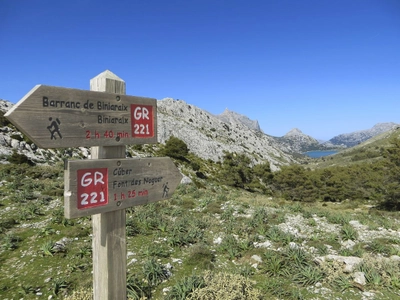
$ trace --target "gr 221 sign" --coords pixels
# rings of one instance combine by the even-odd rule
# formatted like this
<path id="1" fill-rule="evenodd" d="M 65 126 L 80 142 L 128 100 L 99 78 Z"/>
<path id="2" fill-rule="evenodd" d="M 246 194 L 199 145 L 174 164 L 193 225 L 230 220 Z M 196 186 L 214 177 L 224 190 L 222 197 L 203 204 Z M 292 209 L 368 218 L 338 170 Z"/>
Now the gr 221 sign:
<path id="1" fill-rule="evenodd" d="M 77 170 L 77 176 L 78 186 L 77 191 L 78 195 L 77 208 L 82 209 L 100 206 L 108 204 L 108 168 L 97 168 L 95 169 L 83 169 Z"/>
<path id="2" fill-rule="evenodd" d="M 111 146 L 133 144 L 152 144 L 157 143 L 157 112 L 156 99 L 99 92 L 39 85 L 35 87 L 10 110 L 4 115 L 39 147 L 46 148 L 105 146 Z"/>
<path id="3" fill-rule="evenodd" d="M 151 158 L 111 159 L 87 160 L 80 160 L 68 161 L 66 164 L 64 188 L 65 214 L 66 218 L 72 218 L 85 216 L 112 211 L 139 205 L 155 202 L 161 200 L 170 198 L 172 194 L 182 179 L 180 172 L 170 158 L 166 157 L 153 157 Z"/>

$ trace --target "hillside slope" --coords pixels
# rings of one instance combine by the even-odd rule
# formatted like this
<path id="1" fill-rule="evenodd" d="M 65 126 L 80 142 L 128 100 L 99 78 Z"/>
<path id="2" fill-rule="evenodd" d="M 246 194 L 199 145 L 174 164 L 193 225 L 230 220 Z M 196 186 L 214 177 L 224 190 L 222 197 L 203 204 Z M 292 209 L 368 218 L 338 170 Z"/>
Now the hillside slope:
<path id="1" fill-rule="evenodd" d="M 184 141 L 188 146 L 190 151 L 203 158 L 217 161 L 221 159 L 224 151 L 244 153 L 250 156 L 255 163 L 265 161 L 269 161 L 273 170 L 276 170 L 279 166 L 295 162 L 294 158 L 289 153 L 292 150 L 288 148 L 283 148 L 271 137 L 249 127 L 241 122 L 227 123 L 222 121 L 217 117 L 197 107 L 188 104 L 181 100 L 175 100 L 167 98 L 162 100 L 158 101 L 158 138 L 159 142 L 164 143 L 170 136 L 174 136 Z"/>
<path id="2" fill-rule="evenodd" d="M 400 137 L 400 127 L 394 127 L 390 130 L 386 131 L 367 140 L 351 148 L 345 149 L 334 155 L 327 157 L 318 158 L 313 160 L 312 163 L 315 166 L 319 168 L 327 167 L 337 165 L 335 166 L 340 166 L 349 165 L 355 163 L 368 163 L 382 158 L 382 153 L 386 148 L 390 146 L 390 140 L 396 137 Z"/>
<path id="3" fill-rule="evenodd" d="M 352 147 L 357 145 L 375 136 L 379 135 L 392 129 L 400 125 L 392 122 L 388 122 L 386 123 L 379 123 L 373 126 L 372 128 L 339 135 L 334 137 L 327 142 L 327 144 L 338 145 L 343 145 L 348 147 Z"/>

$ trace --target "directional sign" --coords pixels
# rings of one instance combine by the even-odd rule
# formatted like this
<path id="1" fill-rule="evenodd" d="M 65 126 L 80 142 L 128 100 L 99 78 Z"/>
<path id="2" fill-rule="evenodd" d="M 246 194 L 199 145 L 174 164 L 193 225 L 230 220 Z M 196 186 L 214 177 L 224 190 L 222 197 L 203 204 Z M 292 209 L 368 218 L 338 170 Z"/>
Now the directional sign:
<path id="1" fill-rule="evenodd" d="M 9 111 L 5 115 L 14 125 L 31 139 L 38 146 L 44 148 L 55 148 L 88 146 L 111 146 L 133 144 L 152 144 L 157 143 L 157 120 L 156 99 L 99 92 L 64 88 L 41 85 L 37 85 Z"/>
<path id="2" fill-rule="evenodd" d="M 87 160 L 76 160 L 66 162 L 65 179 L 65 190 L 64 194 L 65 204 L 65 218 L 72 218 L 85 216 L 117 210 L 134 206 L 150 203 L 169 198 L 183 178 L 179 171 L 170 158 L 166 157 L 161 158 L 153 157 L 151 158 L 111 159 Z"/>

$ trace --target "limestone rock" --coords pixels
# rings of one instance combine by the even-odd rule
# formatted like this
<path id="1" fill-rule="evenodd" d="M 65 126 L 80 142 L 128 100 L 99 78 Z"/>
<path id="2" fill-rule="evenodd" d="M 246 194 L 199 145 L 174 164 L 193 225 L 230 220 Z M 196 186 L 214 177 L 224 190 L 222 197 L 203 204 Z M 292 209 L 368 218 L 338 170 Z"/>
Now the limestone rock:
<path id="1" fill-rule="evenodd" d="M 257 120 L 250 120 L 248 117 L 232 111 L 230 111 L 227 107 L 224 112 L 220 115 L 216 115 L 217 118 L 229 125 L 233 126 L 233 127 L 237 124 L 242 124 L 248 127 L 249 129 L 262 132 L 262 131 Z"/>
<path id="2" fill-rule="evenodd" d="M 316 257 L 315 260 L 316 263 L 320 264 L 326 261 L 336 261 L 342 263 L 343 263 L 343 272 L 348 273 L 349 273 L 353 272 L 354 268 L 363 261 L 363 259 L 358 257 L 348 256 L 331 255 L 328 255 L 324 256 Z"/>
<path id="3" fill-rule="evenodd" d="M 170 136 L 174 136 L 184 141 L 188 146 L 191 152 L 205 159 L 209 159 L 215 161 L 220 161 L 223 157 L 225 151 L 231 152 L 244 153 L 251 157 L 254 164 L 269 161 L 272 170 L 277 170 L 281 166 L 296 161 L 289 153 L 290 149 L 284 148 L 271 137 L 237 120 L 228 119 L 229 123 L 223 121 L 219 118 L 195 106 L 188 104 L 181 100 L 175 100 L 170 98 L 166 98 L 158 101 L 158 138 L 159 142 L 164 143 Z"/>
<path id="4" fill-rule="evenodd" d="M 5 112 L 6 112 L 14 105 L 11 102 L 4 100 L 0 99 L 0 111 Z"/>
<path id="5" fill-rule="evenodd" d="M 186 185 L 191 183 L 192 181 L 189 177 L 183 174 L 182 173 L 183 178 L 182 176 L 181 184 Z"/>
<path id="6" fill-rule="evenodd" d="M 259 263 L 263 263 L 261 262 L 263 261 L 261 257 L 257 255 L 253 255 L 252 257 L 251 255 L 251 259 Z"/>
<path id="7" fill-rule="evenodd" d="M 288 148 L 293 152 L 300 153 L 313 150 L 319 150 L 323 149 L 320 143 L 315 139 L 310 136 L 303 133 L 297 128 L 293 128 L 295 129 L 290 130 L 287 134 L 282 137 L 275 138 L 277 141 Z"/>
<path id="8" fill-rule="evenodd" d="M 362 272 L 355 272 L 353 275 L 354 282 L 362 286 L 365 286 L 366 285 L 366 281 L 365 274 Z"/>

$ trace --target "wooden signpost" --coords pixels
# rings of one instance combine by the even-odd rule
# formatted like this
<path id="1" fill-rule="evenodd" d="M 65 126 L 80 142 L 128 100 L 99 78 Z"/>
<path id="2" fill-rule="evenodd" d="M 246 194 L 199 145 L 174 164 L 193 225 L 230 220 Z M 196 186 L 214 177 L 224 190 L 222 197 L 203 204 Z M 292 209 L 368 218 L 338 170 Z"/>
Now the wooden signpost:
<path id="1" fill-rule="evenodd" d="M 91 146 L 110 146 L 134 144 L 149 144 L 157 142 L 157 122 L 156 99 L 142 97 L 126 96 L 121 93 L 117 94 L 81 90 L 41 85 L 37 85 L 17 104 L 4 115 L 37 145 L 42 148 L 82 147 Z"/>
<path id="2" fill-rule="evenodd" d="M 181 181 L 182 176 L 170 158 L 166 157 L 158 158 L 111 159 L 76 161 L 68 161 L 65 177 L 65 216 L 68 218 L 74 218 L 112 211 L 149 203 L 169 198 Z"/>
<path id="3" fill-rule="evenodd" d="M 126 219 L 125 208 L 157 201 L 169 198 L 180 182 L 182 176 L 170 158 L 143 158 L 125 159 L 126 144 L 146 144 L 157 143 L 157 112 L 155 99 L 125 95 L 125 82 L 108 70 L 90 80 L 91 91 L 71 89 L 41 85 L 35 87 L 9 111 L 5 116 L 37 145 L 43 148 L 53 148 L 91 146 L 91 160 L 67 161 L 65 171 L 65 218 L 72 218 L 92 215 L 93 235 L 93 288 L 94 300 L 126 299 Z"/>

